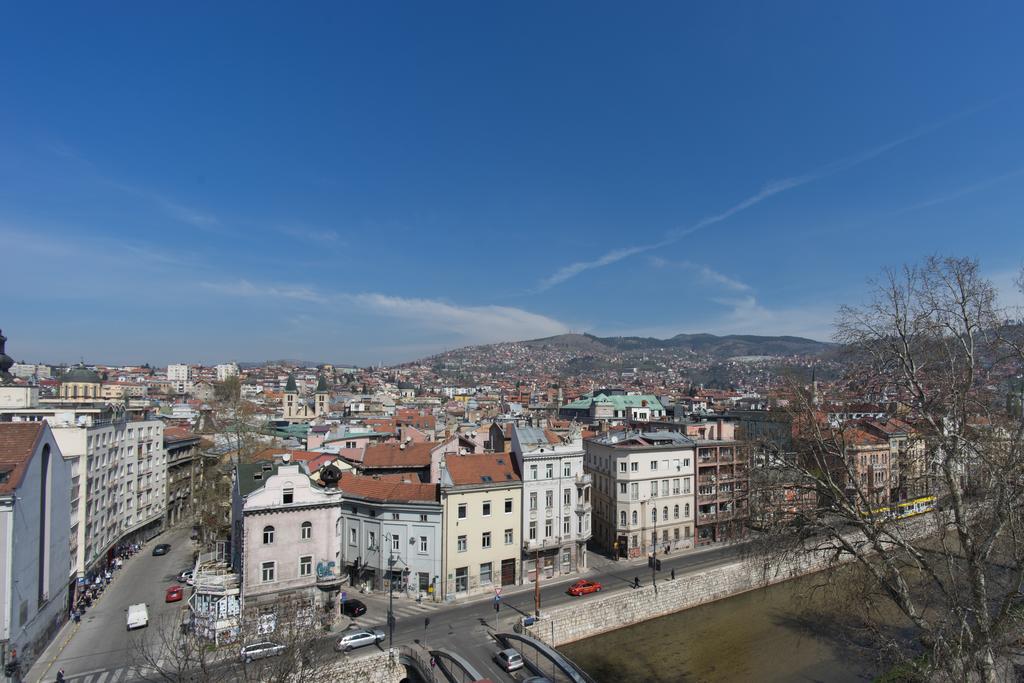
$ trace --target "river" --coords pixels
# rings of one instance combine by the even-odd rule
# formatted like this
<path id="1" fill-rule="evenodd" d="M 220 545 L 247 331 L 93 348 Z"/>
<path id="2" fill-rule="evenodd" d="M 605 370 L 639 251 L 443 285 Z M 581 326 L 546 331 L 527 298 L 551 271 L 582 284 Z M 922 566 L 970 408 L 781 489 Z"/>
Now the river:
<path id="1" fill-rule="evenodd" d="M 750 592 L 563 646 L 559 649 L 601 683 L 636 682 L 726 682 L 817 681 L 835 683 L 871 680 L 883 670 L 868 643 L 858 644 L 850 636 L 850 630 L 838 626 L 837 608 L 827 609 L 834 599 L 823 592 L 810 590 L 820 577 L 810 576 Z"/>

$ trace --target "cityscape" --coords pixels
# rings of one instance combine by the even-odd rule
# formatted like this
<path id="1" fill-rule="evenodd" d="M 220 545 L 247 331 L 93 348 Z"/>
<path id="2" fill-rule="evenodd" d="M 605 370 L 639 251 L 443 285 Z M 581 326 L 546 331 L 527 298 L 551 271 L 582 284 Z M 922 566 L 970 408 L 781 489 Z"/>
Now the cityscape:
<path id="1" fill-rule="evenodd" d="M 0 109 L 0 666 L 12 683 L 214 682 L 539 683 L 798 681 L 921 683 L 1024 681 L 1024 254 L 1019 22 L 1020 6 L 760 4 L 398 4 L 219 5 L 11 8 L 0 35 L 6 101 Z"/>

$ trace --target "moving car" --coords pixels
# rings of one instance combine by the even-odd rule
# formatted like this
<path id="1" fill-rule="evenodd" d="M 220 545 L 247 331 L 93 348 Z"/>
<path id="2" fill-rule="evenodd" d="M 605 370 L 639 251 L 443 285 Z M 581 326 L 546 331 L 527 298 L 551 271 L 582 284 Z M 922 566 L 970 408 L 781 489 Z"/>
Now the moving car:
<path id="1" fill-rule="evenodd" d="M 495 656 L 495 660 L 507 673 L 522 668 L 524 664 L 521 654 L 511 647 L 498 652 Z"/>
<path id="2" fill-rule="evenodd" d="M 356 599 L 349 599 L 343 602 L 341 611 L 343 615 L 351 617 L 357 617 L 366 613 L 367 609 L 364 603 Z"/>
<path id="3" fill-rule="evenodd" d="M 129 606 L 127 612 L 127 629 L 131 630 L 148 626 L 148 609 L 146 603 L 140 603 Z"/>
<path id="4" fill-rule="evenodd" d="M 173 585 L 166 589 L 165 598 L 165 602 L 175 602 L 183 600 L 183 588 L 179 585 Z"/>
<path id="5" fill-rule="evenodd" d="M 568 594 L 574 596 L 580 596 L 594 592 L 598 592 L 602 590 L 602 585 L 597 582 L 586 580 L 579 580 L 570 586 L 568 590 Z"/>
<path id="6" fill-rule="evenodd" d="M 188 582 L 192 578 L 194 570 L 191 567 L 180 572 L 176 577 L 177 580 L 181 582 Z"/>
<path id="7" fill-rule="evenodd" d="M 340 638 L 336 645 L 336 650 L 346 652 L 356 648 L 378 643 L 384 640 L 385 636 L 384 632 L 380 629 L 365 629 L 352 632 L 345 635 Z"/>
<path id="8" fill-rule="evenodd" d="M 155 546 L 152 552 L 152 556 L 158 556 L 165 555 L 169 552 L 171 548 L 171 544 L 162 543 Z"/>
<path id="9" fill-rule="evenodd" d="M 285 650 L 285 646 L 274 642 L 266 641 L 247 645 L 241 648 L 240 655 L 241 660 L 247 663 L 257 659 L 279 655 Z"/>

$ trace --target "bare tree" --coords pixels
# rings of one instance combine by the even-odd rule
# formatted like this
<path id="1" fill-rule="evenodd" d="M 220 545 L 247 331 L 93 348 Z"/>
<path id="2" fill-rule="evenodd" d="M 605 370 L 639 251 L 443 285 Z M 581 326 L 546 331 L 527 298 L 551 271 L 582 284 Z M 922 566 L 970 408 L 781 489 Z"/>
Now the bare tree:
<path id="1" fill-rule="evenodd" d="M 1019 376 L 1024 365 L 1019 326 L 1007 325 L 996 307 L 996 293 L 972 260 L 933 257 L 919 265 L 888 272 L 877 282 L 867 305 L 841 308 L 835 339 L 846 349 L 845 395 L 882 403 L 905 427 L 899 448 L 892 452 L 865 432 L 863 423 L 824 407 L 816 392 L 798 388 L 790 411 L 795 437 L 791 450 L 767 459 L 774 476 L 764 478 L 760 500 L 768 502 L 752 520 L 760 531 L 758 551 L 775 566 L 782 560 L 814 550 L 828 559 L 827 582 L 841 573 L 849 584 L 862 580 L 860 613 L 890 656 L 923 677 L 939 673 L 951 679 L 995 681 L 1006 656 L 1021 637 L 1020 593 L 1024 572 L 1024 461 L 1021 420 L 1005 412 L 1006 379 Z M 880 602 L 903 618 L 914 638 L 898 638 L 872 622 Z M 779 513 L 779 501 L 792 502 Z M 915 508 L 905 500 L 922 500 Z"/>

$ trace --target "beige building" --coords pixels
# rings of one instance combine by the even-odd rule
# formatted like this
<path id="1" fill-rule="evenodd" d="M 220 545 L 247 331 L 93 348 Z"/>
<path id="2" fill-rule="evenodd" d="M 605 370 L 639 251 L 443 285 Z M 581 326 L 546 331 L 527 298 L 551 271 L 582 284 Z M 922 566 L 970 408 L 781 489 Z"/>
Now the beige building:
<path id="1" fill-rule="evenodd" d="M 623 557 L 640 557 L 657 549 L 659 553 L 667 550 L 688 549 L 694 546 L 695 493 L 694 489 L 696 441 L 675 431 L 613 433 L 585 441 L 585 468 L 593 477 L 594 524 L 593 539 L 602 550 Z"/>
<path id="2" fill-rule="evenodd" d="M 502 454 L 480 454 L 476 455 L 447 455 L 441 464 L 441 499 L 443 510 L 442 598 L 447 601 L 475 594 L 495 592 L 496 587 L 516 585 L 521 570 L 520 561 L 522 510 L 522 483 L 509 456 Z"/>
<path id="3" fill-rule="evenodd" d="M 283 408 L 283 418 L 291 422 L 304 422 L 326 415 L 329 411 L 329 397 L 330 393 L 323 375 L 320 375 L 314 394 L 312 402 L 302 397 L 299 392 L 295 380 L 294 375 L 290 374 L 286 384 Z"/>

